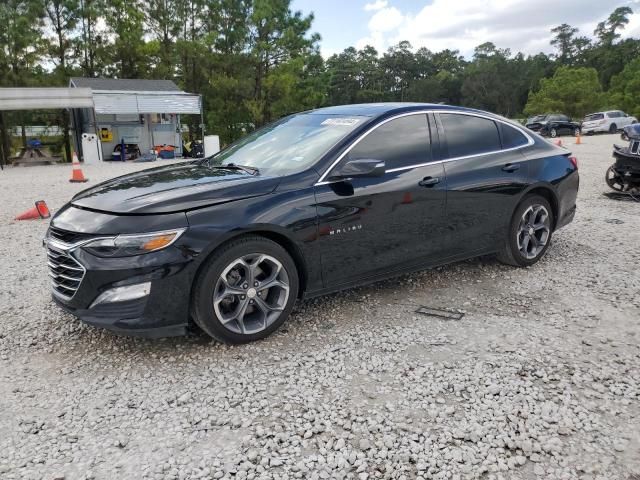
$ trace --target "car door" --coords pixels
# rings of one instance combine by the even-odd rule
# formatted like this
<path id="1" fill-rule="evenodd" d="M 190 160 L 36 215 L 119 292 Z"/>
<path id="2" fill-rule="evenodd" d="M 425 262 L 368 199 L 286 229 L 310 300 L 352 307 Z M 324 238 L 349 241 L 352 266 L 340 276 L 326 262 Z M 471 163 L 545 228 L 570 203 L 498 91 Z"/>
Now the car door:
<path id="1" fill-rule="evenodd" d="M 406 268 L 426 261 L 439 253 L 443 246 L 444 214 L 446 195 L 446 181 L 442 163 L 432 163 L 430 128 L 426 113 L 412 113 L 387 120 L 370 130 L 354 142 L 344 156 L 322 177 L 315 189 L 319 222 L 319 239 L 323 276 L 326 288 L 336 287 L 356 280 Z M 337 181 L 331 181 L 331 170 L 336 171 L 346 162 L 360 159 L 373 159 L 385 162 L 386 172 L 382 177 L 354 178 Z"/>
<path id="2" fill-rule="evenodd" d="M 448 113 L 440 112 L 437 119 L 440 136 L 440 151 L 444 162 L 447 179 L 447 205 L 446 209 L 448 233 L 447 256 L 468 256 L 493 250 L 498 243 L 502 241 L 516 202 L 528 183 L 528 164 L 520 149 L 533 141 L 521 129 L 493 119 L 470 113 Z"/>

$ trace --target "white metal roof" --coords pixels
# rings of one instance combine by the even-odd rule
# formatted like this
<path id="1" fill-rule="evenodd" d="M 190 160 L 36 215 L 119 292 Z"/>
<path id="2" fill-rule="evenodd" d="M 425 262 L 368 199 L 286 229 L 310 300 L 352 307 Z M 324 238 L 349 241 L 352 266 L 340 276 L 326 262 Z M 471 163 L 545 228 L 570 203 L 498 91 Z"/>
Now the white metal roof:
<path id="1" fill-rule="evenodd" d="M 113 93 L 99 92 L 93 91 L 93 98 L 95 105 L 95 111 L 99 114 L 133 114 L 156 113 L 197 114 L 201 113 L 201 99 L 199 95 L 188 94 L 183 92 L 126 92 Z"/>
<path id="2" fill-rule="evenodd" d="M 201 99 L 199 95 L 190 94 L 180 91 L 96 91 L 89 88 L 28 88 L 0 88 L 0 110 L 28 110 L 78 108 L 94 108 L 97 114 L 135 114 L 156 113 L 197 114 L 201 113 Z"/>
<path id="3" fill-rule="evenodd" d="M 92 93 L 90 88 L 34 88 L 24 87 L 22 88 L 0 88 L 0 110 L 26 110 L 49 109 L 80 108 L 92 108 L 94 105 Z"/>

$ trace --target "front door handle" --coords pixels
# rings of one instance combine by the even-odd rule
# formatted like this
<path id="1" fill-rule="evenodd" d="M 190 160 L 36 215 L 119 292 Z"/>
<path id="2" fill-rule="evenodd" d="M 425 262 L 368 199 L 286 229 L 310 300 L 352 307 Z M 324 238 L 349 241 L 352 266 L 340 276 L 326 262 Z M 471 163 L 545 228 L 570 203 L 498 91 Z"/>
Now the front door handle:
<path id="1" fill-rule="evenodd" d="M 502 169 L 503 171 L 508 172 L 513 172 L 517 171 L 520 167 L 520 165 L 518 164 L 507 163 Z"/>
<path id="2" fill-rule="evenodd" d="M 439 183 L 441 178 L 437 177 L 433 177 L 429 176 L 424 178 L 419 182 L 419 186 L 426 187 L 430 187 Z"/>

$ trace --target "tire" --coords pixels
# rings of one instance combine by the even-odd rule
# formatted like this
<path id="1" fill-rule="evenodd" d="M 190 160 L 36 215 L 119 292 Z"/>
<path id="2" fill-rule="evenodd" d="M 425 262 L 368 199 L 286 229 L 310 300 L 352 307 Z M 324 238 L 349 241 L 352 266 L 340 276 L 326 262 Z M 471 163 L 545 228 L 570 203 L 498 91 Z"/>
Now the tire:
<path id="1" fill-rule="evenodd" d="M 581 133 L 581 129 L 579 128 L 575 128 L 573 132 L 574 137 L 576 137 L 580 136 Z"/>
<path id="2" fill-rule="evenodd" d="M 617 132 L 617 126 L 614 122 L 613 124 L 611 124 L 609 129 L 609 133 L 613 133 L 612 134 Z"/>
<path id="3" fill-rule="evenodd" d="M 624 191 L 626 189 L 626 185 L 623 177 L 618 174 L 615 170 L 615 165 L 611 165 L 607 170 L 605 174 L 605 180 L 607 184 L 612 190 L 620 192 Z"/>
<path id="4" fill-rule="evenodd" d="M 503 263 L 519 267 L 528 267 L 539 261 L 545 254 L 551 242 L 554 219 L 553 211 L 549 203 L 544 197 L 535 194 L 526 196 L 517 207 L 512 217 L 508 230 L 507 237 L 502 248 L 497 255 L 498 260 Z M 531 234 L 532 227 L 535 238 L 535 244 Z M 527 242 L 524 237 L 530 238 Z M 537 224 L 539 229 L 534 229 Z M 526 227 L 531 224 L 531 228 Z"/>
<path id="5" fill-rule="evenodd" d="M 552 138 L 556 138 L 557 136 L 557 130 L 555 128 L 551 128 L 550 131 L 550 137 Z"/>
<path id="6" fill-rule="evenodd" d="M 277 243 L 263 237 L 252 235 L 237 239 L 216 250 L 205 263 L 194 285 L 191 308 L 191 314 L 196 324 L 207 334 L 220 342 L 238 344 L 247 343 L 265 338 L 279 328 L 286 320 L 292 309 L 298 294 L 299 278 L 295 263 L 285 249 Z"/>

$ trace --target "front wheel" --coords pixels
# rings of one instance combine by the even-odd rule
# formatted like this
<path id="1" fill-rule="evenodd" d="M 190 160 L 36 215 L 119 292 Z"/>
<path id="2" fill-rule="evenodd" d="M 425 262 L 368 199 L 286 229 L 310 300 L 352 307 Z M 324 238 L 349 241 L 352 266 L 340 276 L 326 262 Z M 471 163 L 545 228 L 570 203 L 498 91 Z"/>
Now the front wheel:
<path id="1" fill-rule="evenodd" d="M 219 341 L 226 343 L 246 343 L 267 337 L 282 325 L 292 310 L 299 288 L 298 274 L 295 264 L 290 256 L 282 246 L 268 239 L 257 236 L 247 236 L 231 242 L 214 253 L 204 266 L 196 281 L 192 302 L 192 315 L 196 324 L 209 335 Z"/>
<path id="2" fill-rule="evenodd" d="M 550 244 L 554 221 L 553 212 L 549 203 L 544 197 L 537 195 L 529 195 L 523 199 L 513 215 L 502 250 L 498 254 L 499 261 L 510 265 L 522 267 L 533 265 L 543 257 Z"/>
<path id="3" fill-rule="evenodd" d="M 605 175 L 605 180 L 607 184 L 612 190 L 621 192 L 625 190 L 625 183 L 623 177 L 616 172 L 613 165 L 608 168 L 608 169 Z"/>
<path id="4" fill-rule="evenodd" d="M 609 133 L 613 133 L 612 134 L 617 132 L 617 126 L 614 122 L 614 124 L 611 124 L 609 129 Z"/>

